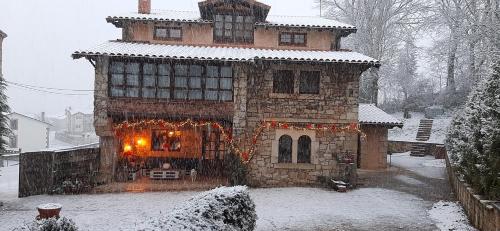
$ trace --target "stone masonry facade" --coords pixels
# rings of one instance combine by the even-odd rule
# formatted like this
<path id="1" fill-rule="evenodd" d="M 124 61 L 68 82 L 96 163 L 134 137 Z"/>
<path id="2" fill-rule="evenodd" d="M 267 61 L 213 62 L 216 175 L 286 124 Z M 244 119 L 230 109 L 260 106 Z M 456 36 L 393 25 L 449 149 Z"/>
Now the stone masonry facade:
<path id="1" fill-rule="evenodd" d="M 264 63 L 259 65 L 242 67 L 237 68 L 242 73 L 234 87 L 236 96 L 235 103 L 235 113 L 233 123 L 234 135 L 246 140 L 250 139 L 254 129 L 263 121 L 276 121 L 299 125 L 314 124 L 342 127 L 358 122 L 358 85 L 363 66 L 356 67 L 338 64 L 288 64 Z M 252 185 L 261 187 L 276 186 L 311 185 L 317 183 L 318 176 L 334 177 L 338 175 L 337 160 L 337 154 L 343 152 L 357 153 L 357 134 L 343 133 L 320 132 L 308 130 L 301 131 L 285 129 L 266 129 L 258 141 L 256 152 L 250 164 L 250 172 L 249 179 Z M 321 71 L 320 90 L 320 95 L 298 95 L 298 76 L 301 71 Z M 273 94 L 273 72 L 277 70 L 293 70 L 295 74 L 294 94 Z M 304 134 L 312 138 L 311 164 L 297 163 L 297 139 Z M 293 138 L 292 155 L 292 163 L 278 163 L 278 140 L 283 135 L 289 135 Z"/>

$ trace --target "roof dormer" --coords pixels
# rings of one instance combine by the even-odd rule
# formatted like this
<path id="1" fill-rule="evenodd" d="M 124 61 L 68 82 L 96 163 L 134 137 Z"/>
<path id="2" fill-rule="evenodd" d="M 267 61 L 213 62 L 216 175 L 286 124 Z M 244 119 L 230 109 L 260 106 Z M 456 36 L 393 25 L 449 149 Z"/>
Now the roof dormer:
<path id="1" fill-rule="evenodd" d="M 199 3 L 199 7 L 201 18 L 205 20 L 213 20 L 215 15 L 225 15 L 229 14 L 236 15 L 247 15 L 255 17 L 255 22 L 265 22 L 268 14 L 271 8 L 271 6 L 261 3 L 255 0 L 206 0 Z"/>

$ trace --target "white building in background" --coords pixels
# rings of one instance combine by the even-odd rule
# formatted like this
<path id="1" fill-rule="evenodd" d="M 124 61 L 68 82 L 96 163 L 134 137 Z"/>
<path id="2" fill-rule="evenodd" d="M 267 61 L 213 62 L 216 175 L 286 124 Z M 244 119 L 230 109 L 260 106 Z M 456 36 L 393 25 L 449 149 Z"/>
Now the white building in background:
<path id="1" fill-rule="evenodd" d="M 87 114 L 80 112 L 73 114 L 68 110 L 66 110 L 66 119 L 67 129 L 68 133 L 73 134 L 75 134 L 94 133 L 93 118 L 93 114 Z"/>
<path id="2" fill-rule="evenodd" d="M 50 143 L 49 136 L 51 124 L 31 117 L 14 112 L 8 115 L 9 120 L 9 124 L 12 134 L 8 137 L 9 149 L 14 150 L 19 150 L 22 152 L 33 152 L 43 150 L 49 148 Z"/>

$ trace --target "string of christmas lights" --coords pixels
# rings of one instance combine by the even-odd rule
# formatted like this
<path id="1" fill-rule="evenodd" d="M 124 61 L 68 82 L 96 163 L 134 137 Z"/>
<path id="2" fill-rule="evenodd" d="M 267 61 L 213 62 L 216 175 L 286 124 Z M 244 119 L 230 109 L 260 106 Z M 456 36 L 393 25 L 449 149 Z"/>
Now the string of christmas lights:
<path id="1" fill-rule="evenodd" d="M 146 129 L 152 127 L 168 128 L 176 130 L 185 127 L 191 127 L 195 128 L 202 127 L 209 127 L 220 131 L 223 138 L 229 145 L 230 149 L 240 156 L 244 163 L 248 164 L 254 157 L 258 141 L 264 131 L 264 130 L 277 129 L 283 129 L 300 130 L 304 131 L 309 130 L 324 132 L 339 133 L 349 132 L 354 133 L 361 134 L 363 138 L 367 136 L 361 130 L 359 124 L 355 123 L 352 123 L 346 126 L 329 125 L 321 124 L 314 124 L 310 123 L 305 126 L 300 126 L 285 122 L 269 121 L 263 121 L 255 128 L 253 133 L 251 143 L 245 142 L 243 146 L 248 146 L 248 149 L 241 149 L 239 144 L 238 146 L 232 136 L 231 128 L 227 129 L 220 123 L 211 121 L 207 122 L 201 121 L 194 121 L 190 119 L 183 121 L 173 122 L 160 119 L 153 119 L 149 120 L 143 120 L 136 122 L 130 122 L 126 121 L 115 126 L 114 125 L 115 134 L 120 137 L 123 130 L 134 129 Z"/>

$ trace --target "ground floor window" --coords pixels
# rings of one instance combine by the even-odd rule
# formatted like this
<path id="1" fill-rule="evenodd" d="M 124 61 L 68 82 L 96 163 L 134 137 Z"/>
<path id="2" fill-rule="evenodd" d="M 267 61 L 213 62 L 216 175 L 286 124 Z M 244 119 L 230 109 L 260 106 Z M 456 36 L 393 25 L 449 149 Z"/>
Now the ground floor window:
<path id="1" fill-rule="evenodd" d="M 292 144 L 293 142 L 292 137 L 291 137 L 287 135 L 283 135 L 279 140 L 279 145 L 278 162 L 281 163 L 292 163 Z"/>
<path id="2" fill-rule="evenodd" d="M 310 163 L 311 161 L 311 138 L 308 136 L 302 136 L 298 139 L 298 143 L 297 162 L 300 163 Z"/>

